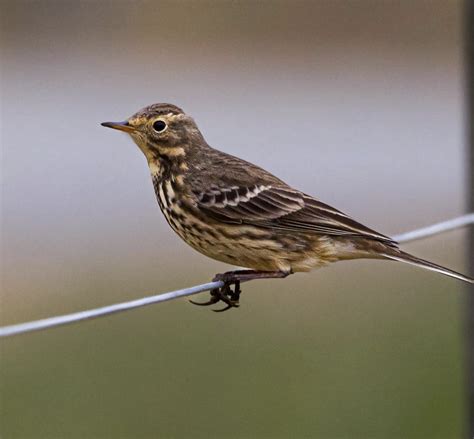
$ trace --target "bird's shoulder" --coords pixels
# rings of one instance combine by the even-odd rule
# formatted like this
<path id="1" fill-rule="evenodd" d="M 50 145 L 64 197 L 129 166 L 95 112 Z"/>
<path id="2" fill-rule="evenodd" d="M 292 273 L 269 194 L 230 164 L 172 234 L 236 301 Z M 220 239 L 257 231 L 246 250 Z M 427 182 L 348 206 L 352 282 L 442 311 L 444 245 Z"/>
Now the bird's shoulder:
<path id="1" fill-rule="evenodd" d="M 252 163 L 245 160 L 224 152 L 209 148 L 188 161 L 188 171 L 185 178 L 189 185 L 196 191 L 204 192 L 209 189 L 217 187 L 225 189 L 226 187 L 243 186 L 264 185 L 287 186 L 283 181 L 264 169 Z"/>

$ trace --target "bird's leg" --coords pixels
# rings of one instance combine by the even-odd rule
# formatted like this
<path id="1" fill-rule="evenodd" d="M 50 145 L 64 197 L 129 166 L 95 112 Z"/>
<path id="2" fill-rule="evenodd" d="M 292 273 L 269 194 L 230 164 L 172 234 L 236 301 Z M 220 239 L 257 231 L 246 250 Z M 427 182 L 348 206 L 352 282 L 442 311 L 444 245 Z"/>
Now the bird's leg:
<path id="1" fill-rule="evenodd" d="M 242 282 L 259 279 L 284 278 L 288 276 L 292 272 L 274 271 L 239 270 L 218 274 L 214 277 L 213 281 L 220 281 L 224 282 L 223 287 L 211 290 L 211 297 L 209 301 L 202 303 L 191 301 L 190 302 L 196 305 L 204 306 L 208 306 L 221 301 L 225 302 L 227 305 L 225 308 L 213 311 L 218 312 L 222 312 L 234 307 L 239 307 L 240 289 L 240 283 Z M 234 285 L 234 290 L 231 289 L 231 285 Z"/>
<path id="2" fill-rule="evenodd" d="M 246 270 L 236 270 L 218 274 L 214 277 L 213 281 L 222 281 L 226 283 L 232 284 L 238 281 L 242 281 L 242 282 L 259 279 L 284 278 L 291 274 L 291 271 L 287 272 L 281 271 L 268 271 Z"/>

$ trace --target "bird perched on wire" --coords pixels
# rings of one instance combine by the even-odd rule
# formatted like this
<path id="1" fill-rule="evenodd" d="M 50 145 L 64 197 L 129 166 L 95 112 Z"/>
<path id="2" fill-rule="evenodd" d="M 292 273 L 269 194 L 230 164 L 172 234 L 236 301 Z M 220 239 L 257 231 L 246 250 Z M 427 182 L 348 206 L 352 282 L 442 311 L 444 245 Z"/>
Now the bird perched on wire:
<path id="1" fill-rule="evenodd" d="M 177 106 L 161 103 L 145 107 L 123 122 L 103 122 L 103 126 L 127 132 L 145 155 L 150 169 L 154 188 L 160 208 L 172 229 L 190 246 L 207 256 L 230 264 L 249 268 L 217 275 L 214 280 L 222 280 L 225 286 L 211 291 L 211 298 L 208 302 L 195 304 L 209 305 L 222 301 L 226 303 L 224 310 L 238 306 L 241 281 L 266 278 L 283 278 L 293 273 L 307 271 L 336 261 L 365 258 L 401 261 L 472 283 L 473 279 L 444 267 L 411 255 L 401 250 L 395 241 L 357 222 L 342 212 L 298 190 L 292 188 L 281 180 L 258 166 L 210 147 L 205 140 L 193 119 Z"/>

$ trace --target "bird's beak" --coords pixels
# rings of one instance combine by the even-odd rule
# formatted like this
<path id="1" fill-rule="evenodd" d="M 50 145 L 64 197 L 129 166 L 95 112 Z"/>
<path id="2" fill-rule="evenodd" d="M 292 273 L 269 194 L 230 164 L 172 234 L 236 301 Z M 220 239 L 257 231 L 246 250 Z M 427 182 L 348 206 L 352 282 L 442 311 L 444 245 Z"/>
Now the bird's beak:
<path id="1" fill-rule="evenodd" d="M 135 131 L 136 128 L 132 126 L 127 122 L 129 121 L 125 121 L 121 122 L 105 122 L 101 123 L 102 126 L 111 128 L 127 132 L 131 132 Z"/>

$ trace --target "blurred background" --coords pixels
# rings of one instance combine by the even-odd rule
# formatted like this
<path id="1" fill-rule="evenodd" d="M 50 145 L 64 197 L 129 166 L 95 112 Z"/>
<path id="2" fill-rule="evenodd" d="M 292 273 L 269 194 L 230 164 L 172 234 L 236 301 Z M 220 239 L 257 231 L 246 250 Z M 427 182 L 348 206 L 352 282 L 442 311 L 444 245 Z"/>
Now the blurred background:
<path id="1" fill-rule="evenodd" d="M 168 228 L 156 202 L 144 156 L 126 135 L 100 127 L 102 121 L 123 119 L 154 101 L 175 103 L 194 117 L 210 145 L 259 164 L 295 186 L 322 199 L 385 234 L 396 234 L 464 213 L 466 200 L 463 92 L 462 1 L 198 1 L 44 1 L 3 0 L 1 18 L 2 268 L 1 325 L 76 311 L 206 282 L 216 273 L 230 268 L 195 253 Z M 245 286 L 240 309 L 218 315 L 180 300 L 111 317 L 1 341 L 1 438 L 276 438 L 299 437 L 348 438 L 458 438 L 465 433 L 467 414 L 464 376 L 462 283 L 442 276 L 394 263 L 356 261 L 281 280 L 254 282 Z M 465 231 L 461 230 L 404 246 L 410 252 L 465 272 Z"/>

